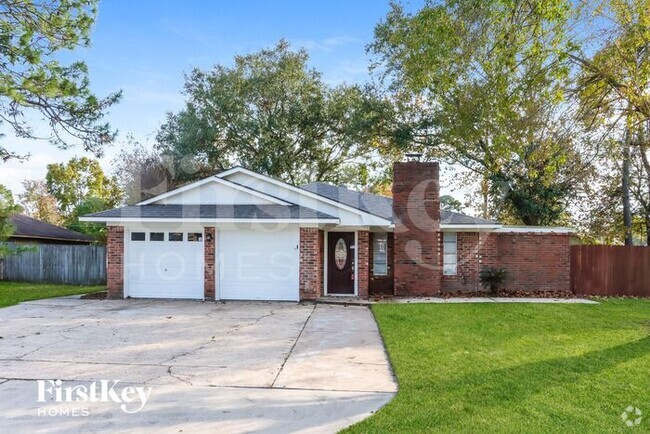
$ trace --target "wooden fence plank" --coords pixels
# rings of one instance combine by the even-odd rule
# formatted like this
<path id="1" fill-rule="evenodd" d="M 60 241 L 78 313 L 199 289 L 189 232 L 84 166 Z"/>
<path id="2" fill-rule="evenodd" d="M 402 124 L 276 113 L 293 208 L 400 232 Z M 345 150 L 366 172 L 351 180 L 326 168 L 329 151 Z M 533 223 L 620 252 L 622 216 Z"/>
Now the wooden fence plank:
<path id="1" fill-rule="evenodd" d="M 28 251 L 2 259 L 2 272 L 0 276 L 0 280 L 89 285 L 97 285 L 106 283 L 106 250 L 105 246 L 85 245 L 71 245 L 44 244 L 33 246 L 34 250 Z"/>
<path id="2" fill-rule="evenodd" d="M 576 245 L 571 247 L 571 288 L 576 294 L 587 295 L 650 297 L 650 247 L 634 246 L 609 246 L 587 245 Z"/>

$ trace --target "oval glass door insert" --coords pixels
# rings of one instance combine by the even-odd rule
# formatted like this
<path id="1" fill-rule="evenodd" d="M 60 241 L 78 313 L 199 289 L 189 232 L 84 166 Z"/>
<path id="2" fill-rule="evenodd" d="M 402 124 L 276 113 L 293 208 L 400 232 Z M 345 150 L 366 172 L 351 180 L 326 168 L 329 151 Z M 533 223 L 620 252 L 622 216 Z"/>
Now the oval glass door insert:
<path id="1" fill-rule="evenodd" d="M 336 266 L 339 270 L 343 270 L 346 266 L 348 254 L 347 244 L 343 238 L 339 238 L 335 246 L 334 257 Z"/>

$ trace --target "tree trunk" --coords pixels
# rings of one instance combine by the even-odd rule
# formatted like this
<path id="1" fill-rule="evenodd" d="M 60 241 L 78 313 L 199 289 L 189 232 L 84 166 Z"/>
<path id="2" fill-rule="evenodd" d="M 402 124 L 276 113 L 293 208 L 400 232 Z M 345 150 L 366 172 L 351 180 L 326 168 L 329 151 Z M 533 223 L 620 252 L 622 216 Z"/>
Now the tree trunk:
<path id="1" fill-rule="evenodd" d="M 483 179 L 481 183 L 481 193 L 483 197 L 482 214 L 482 218 L 489 219 L 489 213 L 488 209 L 489 199 L 489 182 L 487 176 L 484 175 Z"/>
<path id="2" fill-rule="evenodd" d="M 646 233 L 646 246 L 650 246 L 650 213 L 646 213 L 645 219 Z"/>
<path id="3" fill-rule="evenodd" d="M 632 216 L 630 198 L 630 133 L 628 129 L 625 138 L 625 142 L 623 148 L 622 175 L 622 182 L 621 182 L 623 206 L 623 216 L 625 232 L 624 240 L 625 246 L 633 245 L 632 230 Z"/>

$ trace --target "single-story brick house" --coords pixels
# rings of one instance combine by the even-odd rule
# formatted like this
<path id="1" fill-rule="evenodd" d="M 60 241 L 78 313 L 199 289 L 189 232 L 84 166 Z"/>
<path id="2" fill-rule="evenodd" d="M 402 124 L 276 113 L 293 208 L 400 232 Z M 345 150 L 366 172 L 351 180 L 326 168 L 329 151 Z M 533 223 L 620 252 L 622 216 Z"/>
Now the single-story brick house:
<path id="1" fill-rule="evenodd" d="M 508 270 L 507 288 L 523 290 L 569 291 L 569 269 L 570 229 L 564 228 L 530 227 L 507 227 L 496 222 L 441 210 L 439 200 L 439 167 L 437 163 L 405 162 L 394 166 L 393 198 L 358 192 L 324 183 L 315 183 L 297 187 L 239 167 L 234 168 L 168 192 L 137 204 L 85 216 L 83 221 L 102 222 L 108 224 L 108 293 L 113 298 L 138 297 L 234 300 L 300 300 L 339 295 L 364 297 L 378 293 L 402 296 L 428 296 L 451 290 L 471 291 L 480 289 L 479 270 L 484 267 L 502 267 Z"/>

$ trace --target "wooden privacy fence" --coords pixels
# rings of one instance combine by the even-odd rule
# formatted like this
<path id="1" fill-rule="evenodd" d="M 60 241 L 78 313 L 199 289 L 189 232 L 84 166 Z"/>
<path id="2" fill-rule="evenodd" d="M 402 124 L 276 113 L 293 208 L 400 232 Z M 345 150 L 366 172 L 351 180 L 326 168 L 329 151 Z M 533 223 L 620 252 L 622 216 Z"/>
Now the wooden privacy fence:
<path id="1" fill-rule="evenodd" d="M 650 247 L 630 246 L 571 245 L 571 288 L 576 294 L 587 295 L 650 297 Z"/>
<path id="2" fill-rule="evenodd" d="M 69 245 L 43 244 L 41 245 L 33 245 L 33 250 L 26 251 L 19 254 L 0 259 L 0 280 L 74 284 L 85 285 L 102 284 L 106 283 L 106 250 L 105 246 L 85 245 Z"/>

